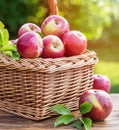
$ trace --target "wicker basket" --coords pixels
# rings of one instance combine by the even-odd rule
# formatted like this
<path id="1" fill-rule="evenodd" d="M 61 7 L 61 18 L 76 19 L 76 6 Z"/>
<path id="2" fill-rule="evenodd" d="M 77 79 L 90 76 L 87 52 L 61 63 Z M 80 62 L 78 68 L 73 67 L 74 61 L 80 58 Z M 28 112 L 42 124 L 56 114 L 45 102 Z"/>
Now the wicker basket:
<path id="1" fill-rule="evenodd" d="M 89 89 L 92 87 L 92 83 L 93 69 L 95 64 L 97 63 L 98 59 L 95 52 L 93 51 L 86 50 L 83 54 L 76 56 L 59 58 L 53 59 L 49 58 L 45 59 L 41 58 L 31 59 L 26 59 L 21 58 L 19 61 L 15 61 L 11 58 L 4 55 L 0 53 L 0 109 L 6 111 L 10 113 L 16 114 L 20 116 L 35 120 L 39 120 L 47 118 L 52 116 L 56 114 L 51 110 L 51 106 L 52 106 L 58 103 L 64 104 L 69 107 L 72 111 L 78 109 L 78 101 L 80 97 L 80 96 L 84 91 Z"/>

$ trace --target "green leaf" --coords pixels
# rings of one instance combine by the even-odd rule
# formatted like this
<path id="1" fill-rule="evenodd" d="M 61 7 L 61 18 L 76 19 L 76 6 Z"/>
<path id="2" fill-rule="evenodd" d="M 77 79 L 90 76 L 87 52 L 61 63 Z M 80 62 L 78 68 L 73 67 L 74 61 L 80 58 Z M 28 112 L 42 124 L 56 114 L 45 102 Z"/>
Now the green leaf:
<path id="1" fill-rule="evenodd" d="M 9 38 L 9 34 L 8 30 L 4 28 L 4 24 L 0 21 L 0 46 L 2 46 L 6 44 L 8 44 Z"/>
<path id="2" fill-rule="evenodd" d="M 1 27 L 0 29 L 0 46 L 3 46 L 4 42 L 4 37 L 3 39 L 4 35 L 3 37 L 3 31 Z"/>
<path id="3" fill-rule="evenodd" d="M 1 53 L 2 52 L 7 51 L 11 51 L 15 52 L 16 50 L 16 45 L 14 44 L 6 44 L 0 48 Z"/>
<path id="4" fill-rule="evenodd" d="M 68 114 L 66 115 L 62 115 L 58 117 L 54 124 L 54 127 L 56 127 L 62 124 L 65 124 L 66 125 L 72 122 L 72 120 L 73 122 L 75 118 L 74 117 L 72 114 Z"/>
<path id="5" fill-rule="evenodd" d="M 5 52 L 1 52 L 4 54 L 11 57 L 15 60 L 19 60 L 20 56 L 18 52 L 7 51 L 3 51 Z"/>
<path id="6" fill-rule="evenodd" d="M 57 104 L 51 107 L 52 110 L 57 112 L 57 113 L 65 115 L 66 114 L 71 114 L 71 112 L 69 108 L 62 104 Z"/>
<path id="7" fill-rule="evenodd" d="M 90 130 L 90 129 L 92 125 L 92 120 L 90 118 L 86 117 L 85 119 L 84 117 L 84 126 L 86 130 Z"/>
<path id="8" fill-rule="evenodd" d="M 85 114 L 91 111 L 92 109 L 92 104 L 89 102 L 88 101 L 84 102 L 84 103 L 80 105 L 80 112 L 81 114 Z"/>
<path id="9" fill-rule="evenodd" d="M 6 51 L 2 52 L 2 53 L 8 56 L 12 57 L 13 53 L 12 55 L 12 51 Z"/>
<path id="10" fill-rule="evenodd" d="M 15 60 L 19 60 L 20 58 L 20 56 L 18 52 L 13 52 L 12 54 L 12 58 Z"/>
<path id="11" fill-rule="evenodd" d="M 73 127 L 77 128 L 78 130 L 82 130 L 82 123 L 79 119 L 77 122 L 73 123 Z"/>
<path id="12" fill-rule="evenodd" d="M 5 29 L 3 30 L 3 34 L 4 38 L 3 36 L 4 40 L 4 44 L 8 44 L 9 40 L 9 34 L 7 29 Z"/>
<path id="13" fill-rule="evenodd" d="M 83 123 L 85 130 L 90 130 L 90 129 L 92 125 L 92 120 L 89 118 L 87 117 L 83 119 L 81 118 L 78 119 Z"/>

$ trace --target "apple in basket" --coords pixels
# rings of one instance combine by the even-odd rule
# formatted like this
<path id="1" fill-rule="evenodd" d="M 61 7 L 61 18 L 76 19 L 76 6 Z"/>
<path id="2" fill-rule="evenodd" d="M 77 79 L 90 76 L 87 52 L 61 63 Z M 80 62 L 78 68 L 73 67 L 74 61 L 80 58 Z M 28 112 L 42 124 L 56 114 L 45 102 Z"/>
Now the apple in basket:
<path id="1" fill-rule="evenodd" d="M 18 53 L 22 56 L 20 57 L 27 58 L 35 58 L 39 57 L 42 53 L 43 49 L 43 43 L 42 39 L 39 34 L 36 33 L 32 31 L 30 31 L 25 33 L 20 37 L 19 38 L 17 42 L 17 49 Z"/>
<path id="2" fill-rule="evenodd" d="M 94 74 L 93 77 L 93 89 L 100 89 L 105 91 L 109 93 L 111 88 L 111 82 L 109 78 L 105 75 L 98 74 Z"/>
<path id="3" fill-rule="evenodd" d="M 92 105 L 92 110 L 86 114 L 82 115 L 85 117 L 89 117 L 94 121 L 101 121 L 108 117 L 110 114 L 112 110 L 112 102 L 109 94 L 106 92 L 102 90 L 90 89 L 92 90 L 88 90 L 83 93 L 80 98 L 79 103 L 79 107 L 80 109 L 80 105 L 85 102 L 87 101 L 91 103 Z"/>
<path id="4" fill-rule="evenodd" d="M 44 47 L 43 50 L 42 57 L 47 58 L 57 58 L 65 56 L 64 55 L 64 46 L 62 42 L 59 37 L 58 37 L 54 35 L 48 35 L 43 38 L 43 43 Z"/>
<path id="5" fill-rule="evenodd" d="M 69 24 L 66 19 L 61 16 L 57 15 L 50 15 L 52 16 L 48 16 L 43 22 L 41 26 L 41 30 L 44 35 L 47 35 L 52 34 L 57 36 L 61 38 L 63 34 L 64 34 L 69 31 Z"/>
<path id="6" fill-rule="evenodd" d="M 64 42 L 65 50 L 65 55 L 67 56 L 71 56 L 78 55 L 84 52 L 87 47 L 87 39 L 85 35 L 79 31 L 75 30 L 71 30 L 73 31 L 70 31 L 64 34 L 62 38 L 63 44 Z"/>
<path id="7" fill-rule="evenodd" d="M 39 33 L 41 33 L 41 30 L 39 26 L 33 23 L 26 23 L 24 24 L 19 28 L 18 33 L 18 37 L 19 37 L 26 32 L 33 31 Z"/>

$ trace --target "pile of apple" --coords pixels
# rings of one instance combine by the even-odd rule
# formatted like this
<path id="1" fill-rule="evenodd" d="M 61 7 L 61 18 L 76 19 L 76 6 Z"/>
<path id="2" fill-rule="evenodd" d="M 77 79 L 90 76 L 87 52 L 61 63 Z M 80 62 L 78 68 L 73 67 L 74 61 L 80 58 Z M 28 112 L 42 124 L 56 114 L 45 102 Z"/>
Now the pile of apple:
<path id="1" fill-rule="evenodd" d="M 84 34 L 79 31 L 75 30 L 70 30 L 70 27 L 68 21 L 64 18 L 58 15 L 49 15 L 42 23 L 40 28 L 38 25 L 31 23 L 27 23 L 21 26 L 18 31 L 18 39 L 14 41 L 11 41 L 16 43 L 17 50 L 21 57 L 26 58 L 35 58 L 39 57 L 48 58 L 57 58 L 65 56 L 71 56 L 78 55 L 83 53 L 87 47 L 87 39 Z"/>
<path id="2" fill-rule="evenodd" d="M 93 107 L 91 111 L 88 113 L 83 115 L 83 116 L 88 117 L 89 117 L 94 121 L 101 121 L 105 119 L 111 114 L 113 105 L 112 106 L 112 102 L 109 94 L 111 87 L 111 82 L 109 78 L 105 75 L 99 74 L 94 74 L 93 77 L 93 88 L 84 92 L 81 96 L 79 102 L 79 109 L 81 104 L 87 101 L 91 103 Z"/>

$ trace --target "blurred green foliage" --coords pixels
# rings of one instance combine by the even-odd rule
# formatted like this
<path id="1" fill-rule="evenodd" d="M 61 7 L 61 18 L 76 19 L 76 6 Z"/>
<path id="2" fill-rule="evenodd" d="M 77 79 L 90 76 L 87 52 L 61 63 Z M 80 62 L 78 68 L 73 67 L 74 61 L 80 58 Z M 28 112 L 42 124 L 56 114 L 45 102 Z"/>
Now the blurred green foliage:
<path id="1" fill-rule="evenodd" d="M 40 17 L 43 18 L 43 6 L 40 5 L 40 0 L 0 0 L 0 21 L 2 21 L 5 25 L 8 30 L 9 30 L 10 34 L 11 37 L 15 37 L 17 34 L 18 28 L 23 24 L 31 20 L 33 15 L 34 16 L 36 15 L 38 14 L 39 15 L 35 17 L 38 19 L 39 18 L 40 20 Z M 39 13 L 38 12 L 40 12 L 41 13 Z"/>
<path id="2" fill-rule="evenodd" d="M 117 28 L 114 30 L 109 31 L 109 36 L 105 33 L 111 25 L 112 22 L 118 20 L 119 16 L 118 14 L 119 6 L 118 7 L 119 0 L 70 0 L 58 0 L 59 14 L 65 17 L 68 21 L 72 29 L 80 30 L 82 32 L 87 36 L 89 40 L 95 40 L 101 37 L 101 36 L 103 32 L 103 38 L 107 40 L 111 34 L 116 33 Z M 11 37 L 15 37 L 17 33 L 18 28 L 23 24 L 27 22 L 33 22 L 39 25 L 40 26 L 44 18 L 50 15 L 50 11 L 48 3 L 48 1 L 46 0 L 0 0 L 0 20 L 5 24 L 9 31 L 11 35 Z"/>
<path id="3" fill-rule="evenodd" d="M 80 0 L 69 0 L 65 1 L 63 0 L 59 0 L 59 8 L 61 8 L 61 11 L 64 12 L 64 16 L 67 17 L 67 18 L 72 26 L 73 29 L 77 29 L 80 30 L 85 33 L 89 40 L 95 39 L 94 40 L 100 37 L 102 33 L 104 28 L 106 27 L 110 27 L 112 22 L 112 19 L 115 19 L 115 17 L 117 18 L 118 11 L 119 7 L 115 4 L 119 2 L 115 0 Z"/>

